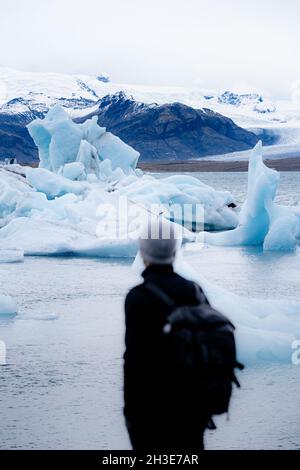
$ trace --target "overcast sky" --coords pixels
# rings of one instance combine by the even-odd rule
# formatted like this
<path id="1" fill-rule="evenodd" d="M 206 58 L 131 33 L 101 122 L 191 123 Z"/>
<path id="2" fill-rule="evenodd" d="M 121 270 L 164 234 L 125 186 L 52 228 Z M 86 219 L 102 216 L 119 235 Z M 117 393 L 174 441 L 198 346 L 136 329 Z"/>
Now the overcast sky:
<path id="1" fill-rule="evenodd" d="M 231 88 L 267 90 L 280 96 L 288 95 L 293 81 L 300 79 L 300 0 L 80 0 L 0 0 L 0 64 L 23 70 L 95 74 L 106 71 L 114 82 L 162 85 L 179 85 L 188 86 L 199 85 L 210 88 Z"/>

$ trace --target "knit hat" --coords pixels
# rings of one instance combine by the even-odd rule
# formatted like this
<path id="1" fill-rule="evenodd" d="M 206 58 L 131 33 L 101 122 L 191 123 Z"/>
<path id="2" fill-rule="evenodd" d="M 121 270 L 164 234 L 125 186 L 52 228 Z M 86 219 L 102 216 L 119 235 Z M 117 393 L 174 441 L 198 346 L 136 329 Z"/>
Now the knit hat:
<path id="1" fill-rule="evenodd" d="M 164 265 L 171 264 L 175 261 L 176 252 L 180 244 L 174 225 L 165 219 L 160 218 L 156 218 L 150 220 L 146 226 L 142 229 L 139 241 L 139 247 L 143 260 L 151 264 L 157 264 Z"/>

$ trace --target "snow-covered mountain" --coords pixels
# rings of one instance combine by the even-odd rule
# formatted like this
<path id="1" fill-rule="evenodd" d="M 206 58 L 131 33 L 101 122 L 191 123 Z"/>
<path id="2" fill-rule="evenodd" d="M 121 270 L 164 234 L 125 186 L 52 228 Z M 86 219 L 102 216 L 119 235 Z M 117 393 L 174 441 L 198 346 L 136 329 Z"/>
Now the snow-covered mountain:
<path id="1" fill-rule="evenodd" d="M 43 105 L 50 107 L 60 98 L 67 99 L 75 99 L 82 98 L 86 100 L 97 100 L 99 97 L 98 93 L 102 94 L 103 85 L 109 83 L 109 78 L 107 74 L 100 73 L 98 76 L 92 77 L 81 75 L 72 75 L 52 73 L 39 73 L 23 72 L 4 67 L 0 67 L 0 107 L 16 98 L 22 98 L 30 101 L 32 105 L 43 103 Z"/>
<path id="2" fill-rule="evenodd" d="M 13 146 L 20 149 L 24 146 L 23 137 L 28 137 L 25 126 L 36 117 L 41 117 L 54 105 L 58 103 L 68 110 L 72 117 L 79 117 L 91 113 L 97 109 L 99 100 L 108 95 L 114 95 L 121 91 L 130 96 L 137 102 L 148 104 L 154 103 L 163 104 L 177 102 L 198 109 L 209 109 L 232 119 L 237 125 L 255 133 L 261 137 L 265 144 L 300 144 L 300 103 L 287 101 L 274 101 L 256 92 L 238 93 L 227 90 L 223 91 L 209 90 L 198 87 L 191 88 L 133 85 L 113 83 L 106 74 L 100 73 L 96 76 L 59 74 L 55 73 L 33 73 L 17 71 L 6 67 L 0 67 L 0 157 L 19 155 L 19 151 L 13 152 Z M 24 149 L 25 153 L 31 154 L 32 148 Z"/>

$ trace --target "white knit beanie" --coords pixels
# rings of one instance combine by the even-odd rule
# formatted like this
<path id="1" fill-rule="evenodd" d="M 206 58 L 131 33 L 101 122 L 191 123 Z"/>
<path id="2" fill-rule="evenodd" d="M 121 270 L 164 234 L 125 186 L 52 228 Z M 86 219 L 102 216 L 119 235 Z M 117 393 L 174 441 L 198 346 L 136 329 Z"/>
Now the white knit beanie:
<path id="1" fill-rule="evenodd" d="M 174 227 L 174 224 L 162 218 L 152 218 L 147 225 L 143 227 L 139 240 L 139 247 L 143 260 L 151 264 L 158 264 L 162 265 L 173 264 L 176 254 L 176 252 L 180 245 L 178 234 Z"/>

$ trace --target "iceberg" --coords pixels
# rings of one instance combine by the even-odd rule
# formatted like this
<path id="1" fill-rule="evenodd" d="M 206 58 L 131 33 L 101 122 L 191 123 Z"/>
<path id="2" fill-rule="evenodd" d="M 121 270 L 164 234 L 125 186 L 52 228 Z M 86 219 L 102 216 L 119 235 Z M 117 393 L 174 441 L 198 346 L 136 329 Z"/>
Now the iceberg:
<path id="1" fill-rule="evenodd" d="M 274 201 L 279 182 L 280 176 L 278 172 L 265 166 L 262 156 L 262 144 L 260 141 L 251 153 L 249 161 L 248 176 L 248 186 L 246 199 L 243 205 L 240 213 L 238 226 L 233 230 L 219 233 L 205 233 L 205 243 L 226 246 L 245 245 L 262 245 L 264 250 L 275 251 L 292 251 L 296 249 L 300 233 L 300 210 L 278 205 Z"/>
<path id="2" fill-rule="evenodd" d="M 203 230 L 203 227 L 216 230 L 225 229 L 230 229 L 236 227 L 238 220 L 237 213 L 228 206 L 234 201 L 232 195 L 226 191 L 217 191 L 205 184 L 195 177 L 186 175 L 177 175 L 159 179 L 149 175 L 145 175 L 127 184 L 127 180 L 120 181 L 120 194 L 125 194 L 128 199 L 133 202 L 142 205 L 150 210 L 152 205 L 160 205 L 164 213 L 165 217 L 186 227 L 193 230 Z"/>
<path id="3" fill-rule="evenodd" d="M 107 159 L 111 160 L 112 169 L 121 168 L 125 173 L 135 169 L 139 157 L 139 153 L 116 136 L 108 132 L 97 124 L 97 115 L 81 124 L 76 124 L 61 106 L 55 105 L 47 114 L 44 119 L 36 119 L 27 126 L 30 134 L 39 150 L 39 167 L 55 173 L 61 173 L 67 176 L 69 170 L 64 170 L 64 166 L 78 161 L 84 165 L 86 174 L 95 173 L 98 177 L 99 169 L 99 162 Z"/>

